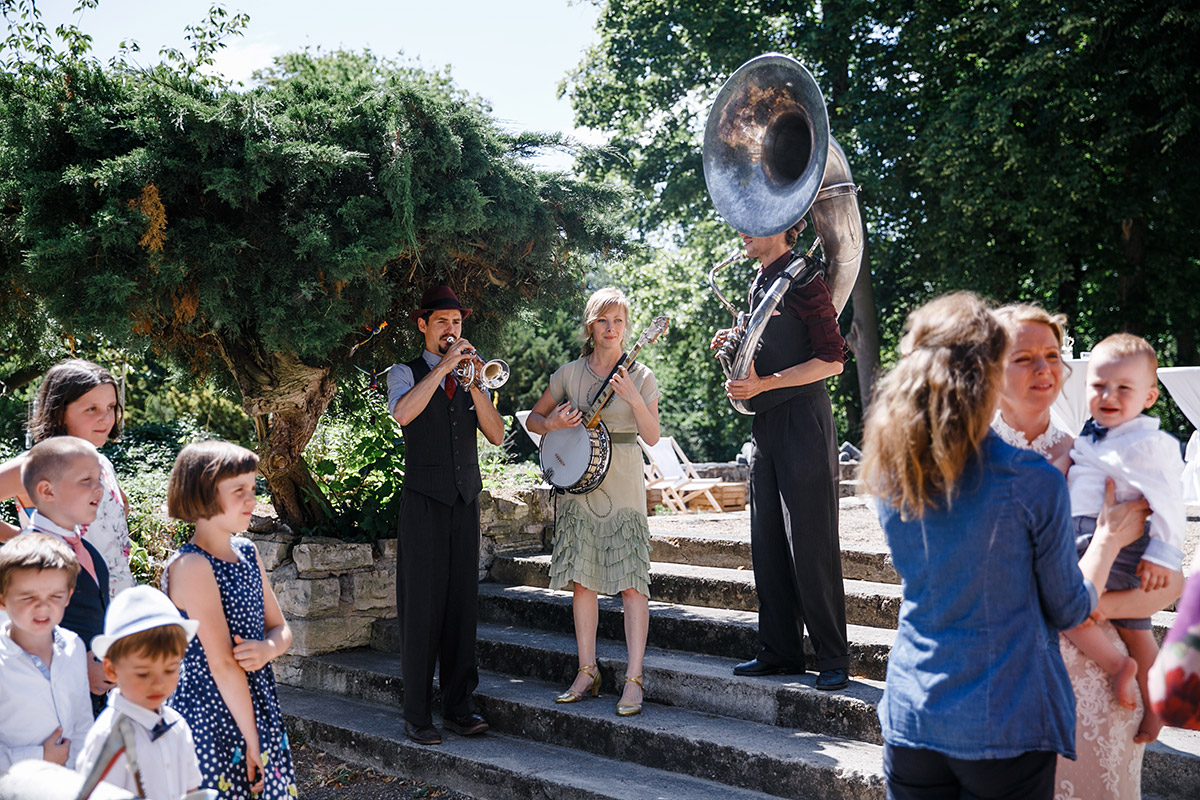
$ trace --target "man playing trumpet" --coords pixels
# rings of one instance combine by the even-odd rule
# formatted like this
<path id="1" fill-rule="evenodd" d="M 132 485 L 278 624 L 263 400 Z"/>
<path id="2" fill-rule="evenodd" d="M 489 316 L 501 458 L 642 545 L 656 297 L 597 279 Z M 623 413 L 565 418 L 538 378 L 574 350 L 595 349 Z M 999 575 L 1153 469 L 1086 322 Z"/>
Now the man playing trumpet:
<path id="1" fill-rule="evenodd" d="M 434 663 L 440 662 L 439 680 L 443 701 L 444 727 L 460 735 L 476 735 L 489 729 L 486 721 L 475 710 L 472 694 L 479 681 L 475 653 L 480 532 L 478 496 L 482 488 L 476 443 L 476 427 L 494 444 L 502 443 L 505 424 L 478 380 L 461 387 L 454 368 L 477 357 L 470 343 L 461 336 L 463 321 L 473 310 L 462 307 L 451 288 L 443 285 L 425 291 L 420 308 L 411 315 L 424 339 L 424 352 L 410 363 L 393 365 L 388 375 L 388 407 L 404 432 L 406 468 L 399 521 L 397 567 L 397 607 L 400 626 L 406 736 L 421 744 L 441 744 L 441 734 L 432 722 L 431 698 Z"/>
<path id="2" fill-rule="evenodd" d="M 737 675 L 801 674 L 806 670 L 803 635 L 806 625 L 815 652 L 816 688 L 831 690 L 847 686 L 849 662 L 838 532 L 837 458 L 832 410 L 824 379 L 841 373 L 846 351 L 829 289 L 820 275 L 805 285 L 791 288 L 764 328 L 761 348 L 746 377 L 724 383 L 728 397 L 746 401 L 755 414 L 752 426 L 751 489 L 751 542 L 754 574 L 759 603 L 759 654 L 734 668 Z M 761 267 L 751 287 L 751 308 L 756 308 L 771 284 L 793 258 L 791 250 L 805 225 L 803 218 L 786 231 L 766 238 L 742 234 L 745 257 L 758 259 Z M 714 336 L 711 347 L 720 348 L 731 331 L 723 329 Z"/>

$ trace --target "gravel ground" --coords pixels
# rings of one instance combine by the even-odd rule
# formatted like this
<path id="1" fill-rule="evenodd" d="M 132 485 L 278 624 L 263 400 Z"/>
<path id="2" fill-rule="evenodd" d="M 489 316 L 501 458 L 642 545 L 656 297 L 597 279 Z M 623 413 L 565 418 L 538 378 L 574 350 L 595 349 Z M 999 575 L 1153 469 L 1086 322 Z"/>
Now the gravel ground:
<path id="1" fill-rule="evenodd" d="M 296 769 L 298 796 L 301 800 L 432 800 L 475 800 L 469 796 L 452 790 L 382 773 L 343 761 L 307 745 L 293 748 L 293 757 Z"/>

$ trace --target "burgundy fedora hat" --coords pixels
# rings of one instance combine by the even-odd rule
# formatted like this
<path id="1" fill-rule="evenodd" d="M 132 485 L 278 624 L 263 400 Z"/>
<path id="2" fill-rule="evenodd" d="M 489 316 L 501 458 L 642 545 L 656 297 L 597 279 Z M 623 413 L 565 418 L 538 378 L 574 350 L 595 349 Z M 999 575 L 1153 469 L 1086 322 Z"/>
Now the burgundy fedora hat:
<path id="1" fill-rule="evenodd" d="M 438 285 L 426 290 L 422 295 L 421 306 L 409 316 L 415 321 L 420 317 L 429 312 L 439 310 L 460 310 L 464 319 L 472 313 L 473 309 L 464 307 L 460 303 L 457 297 L 451 288 L 445 285 Z"/>

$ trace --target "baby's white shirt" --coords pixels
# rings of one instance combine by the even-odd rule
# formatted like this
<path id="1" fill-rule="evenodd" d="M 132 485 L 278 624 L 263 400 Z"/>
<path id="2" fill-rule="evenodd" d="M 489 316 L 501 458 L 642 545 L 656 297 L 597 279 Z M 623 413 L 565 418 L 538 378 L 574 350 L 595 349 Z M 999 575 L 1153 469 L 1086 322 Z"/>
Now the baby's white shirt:
<path id="1" fill-rule="evenodd" d="M 1098 516 L 1103 505 L 1106 477 L 1114 480 L 1117 501 L 1122 502 L 1144 496 L 1151 508 L 1149 536 L 1151 540 L 1142 558 L 1173 570 L 1181 569 L 1182 549 L 1186 535 L 1186 511 L 1181 477 L 1184 466 L 1178 440 L 1159 429 L 1159 419 L 1140 414 L 1132 420 L 1109 429 L 1104 439 L 1094 441 L 1090 435 L 1076 436 L 1070 455 L 1073 463 L 1067 475 L 1073 516 Z"/>

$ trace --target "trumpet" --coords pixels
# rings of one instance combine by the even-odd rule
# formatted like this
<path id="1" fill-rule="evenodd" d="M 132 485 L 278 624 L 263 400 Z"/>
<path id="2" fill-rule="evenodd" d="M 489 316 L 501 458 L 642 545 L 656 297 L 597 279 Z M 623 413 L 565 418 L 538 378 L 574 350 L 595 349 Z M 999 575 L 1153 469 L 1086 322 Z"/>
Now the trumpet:
<path id="1" fill-rule="evenodd" d="M 455 366 L 453 373 L 460 387 L 467 389 L 476 384 L 489 390 L 493 390 L 505 384 L 509 377 L 510 371 L 506 362 L 498 359 L 485 362 L 473 348 L 469 348 L 463 353 L 472 356 L 469 360 L 462 362 Z M 457 339 L 451 335 L 448 339 L 448 344 L 453 345 Z"/>

